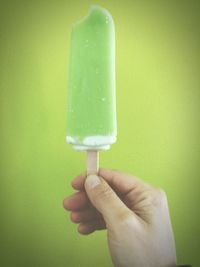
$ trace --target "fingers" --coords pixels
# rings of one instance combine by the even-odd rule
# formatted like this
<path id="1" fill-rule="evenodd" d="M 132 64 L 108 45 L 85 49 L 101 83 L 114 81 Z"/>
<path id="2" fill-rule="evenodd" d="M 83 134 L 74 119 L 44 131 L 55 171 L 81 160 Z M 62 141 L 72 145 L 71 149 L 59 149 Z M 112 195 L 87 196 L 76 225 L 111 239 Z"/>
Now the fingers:
<path id="1" fill-rule="evenodd" d="M 71 219 L 74 223 L 89 222 L 87 221 L 97 220 L 101 218 L 102 220 L 102 217 L 98 211 L 94 208 L 92 207 L 90 207 L 83 210 L 79 211 L 72 211 L 71 214 Z"/>
<path id="2" fill-rule="evenodd" d="M 118 193 L 126 194 L 127 193 L 131 190 L 139 186 L 144 188 L 144 189 L 149 186 L 147 184 L 136 177 L 132 175 L 123 173 L 117 170 L 105 169 L 99 169 L 98 175 L 104 178 L 113 189 Z M 84 173 L 78 176 L 73 180 L 72 185 L 74 189 L 79 190 L 84 190 L 84 184 L 86 177 L 86 172 L 84 172 Z"/>
<path id="3" fill-rule="evenodd" d="M 86 207 L 88 208 L 78 211 L 72 211 L 71 214 L 71 220 L 75 223 L 79 223 L 78 230 L 80 234 L 87 235 L 97 230 L 101 230 L 106 228 L 105 222 L 104 221 L 102 217 L 95 208 L 91 207 Z"/>
<path id="4" fill-rule="evenodd" d="M 120 193 L 125 194 L 139 186 L 144 188 L 147 187 L 147 184 L 142 181 L 138 178 L 132 175 L 121 172 L 121 171 L 109 169 L 100 169 L 98 175 L 99 173 L 99 176 L 103 177 L 115 191 Z"/>
<path id="5" fill-rule="evenodd" d="M 90 205 L 89 199 L 84 191 L 83 191 L 75 193 L 71 196 L 64 199 L 63 204 L 64 208 L 68 210 L 75 211 L 83 209 Z"/>
<path id="6" fill-rule="evenodd" d="M 137 222 L 138 216 L 142 217 L 141 214 L 145 213 L 146 207 L 155 202 L 154 197 L 150 197 L 148 191 L 152 191 L 152 187 L 134 176 L 123 173 L 117 170 L 105 169 L 99 169 L 98 176 L 94 179 L 88 179 L 86 172 L 78 176 L 71 182 L 74 189 L 78 190 L 80 191 L 64 200 L 63 205 L 65 209 L 72 211 L 71 216 L 71 220 L 76 223 L 79 223 L 78 231 L 82 234 L 89 234 L 97 230 L 104 229 L 108 227 L 116 225 L 116 221 L 121 222 L 129 220 Z M 96 178 L 101 179 L 97 182 Z"/>
<path id="7" fill-rule="evenodd" d="M 73 188 L 77 190 L 84 190 L 84 183 L 86 176 L 86 172 L 85 172 L 81 174 L 76 177 L 72 182 L 72 184 L 71 182 Z"/>
<path id="8" fill-rule="evenodd" d="M 113 226 L 118 222 L 125 220 L 133 216 L 132 212 L 128 208 L 121 200 L 116 194 L 105 180 L 100 177 L 96 175 L 89 175 L 86 180 L 85 183 L 85 188 L 88 196 L 90 200 L 93 205 L 102 215 L 107 225 Z"/>
<path id="9" fill-rule="evenodd" d="M 87 235 L 97 230 L 101 230 L 106 228 L 105 222 L 102 220 L 93 220 L 95 221 L 91 221 L 86 223 L 82 223 L 78 226 L 78 230 L 80 234 Z"/>

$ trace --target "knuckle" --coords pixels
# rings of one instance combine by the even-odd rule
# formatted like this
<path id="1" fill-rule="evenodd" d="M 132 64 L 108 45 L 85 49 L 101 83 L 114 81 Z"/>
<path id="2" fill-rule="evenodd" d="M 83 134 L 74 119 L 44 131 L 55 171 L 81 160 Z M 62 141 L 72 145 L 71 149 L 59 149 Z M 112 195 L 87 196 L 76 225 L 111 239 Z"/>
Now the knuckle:
<path id="1" fill-rule="evenodd" d="M 133 216 L 132 212 L 130 212 L 126 210 L 121 210 L 120 212 L 119 210 L 118 217 L 119 221 L 123 224 L 130 224 L 128 223 L 132 222 L 133 218 Z"/>
<path id="2" fill-rule="evenodd" d="M 99 187 L 98 189 L 95 193 L 95 198 L 98 199 L 104 199 L 104 200 L 109 198 L 110 197 L 112 193 L 112 189 L 110 187 L 106 186 L 103 185 L 100 189 Z"/>
<path id="3" fill-rule="evenodd" d="M 138 220 L 136 220 L 132 212 L 124 211 L 120 211 L 122 212 L 119 212 L 117 217 L 116 220 L 118 222 L 117 224 L 117 228 L 120 229 L 124 230 L 127 229 L 130 231 L 130 229 L 134 229 L 133 230 L 137 229 L 138 225 Z"/>
<path id="4" fill-rule="evenodd" d="M 110 169 L 115 172 L 121 172 L 117 169 Z"/>

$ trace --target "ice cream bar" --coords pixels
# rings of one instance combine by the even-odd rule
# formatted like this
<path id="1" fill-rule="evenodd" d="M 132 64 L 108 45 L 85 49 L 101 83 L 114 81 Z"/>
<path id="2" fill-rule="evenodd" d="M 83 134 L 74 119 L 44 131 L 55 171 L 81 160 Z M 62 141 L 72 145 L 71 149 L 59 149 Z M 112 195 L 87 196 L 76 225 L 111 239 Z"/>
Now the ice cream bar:
<path id="1" fill-rule="evenodd" d="M 73 145 L 76 150 L 107 150 L 116 140 L 117 129 L 116 128 L 116 103 L 115 80 L 115 38 L 114 23 L 111 14 L 105 9 L 98 6 L 92 6 L 87 16 L 73 25 L 71 40 L 71 50 L 69 72 L 68 105 L 67 130 L 67 142 Z"/>

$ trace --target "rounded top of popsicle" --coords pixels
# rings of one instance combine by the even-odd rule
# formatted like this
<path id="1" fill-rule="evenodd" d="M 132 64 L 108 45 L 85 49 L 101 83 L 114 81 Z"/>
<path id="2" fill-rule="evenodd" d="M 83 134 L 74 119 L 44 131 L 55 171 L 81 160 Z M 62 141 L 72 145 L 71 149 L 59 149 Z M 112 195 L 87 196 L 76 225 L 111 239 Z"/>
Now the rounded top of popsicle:
<path id="1" fill-rule="evenodd" d="M 74 26 L 81 24 L 84 22 L 88 22 L 94 24 L 112 24 L 114 23 L 113 20 L 112 16 L 107 9 L 104 8 L 97 5 L 92 5 L 89 10 L 88 14 L 82 19 L 74 24 Z"/>
<path id="2" fill-rule="evenodd" d="M 97 5 L 92 5 L 89 11 L 88 18 L 88 19 L 93 21 L 96 22 L 94 21 L 105 22 L 107 25 L 109 22 L 113 22 L 112 16 L 109 12 L 109 11 L 104 8 L 101 7 Z"/>

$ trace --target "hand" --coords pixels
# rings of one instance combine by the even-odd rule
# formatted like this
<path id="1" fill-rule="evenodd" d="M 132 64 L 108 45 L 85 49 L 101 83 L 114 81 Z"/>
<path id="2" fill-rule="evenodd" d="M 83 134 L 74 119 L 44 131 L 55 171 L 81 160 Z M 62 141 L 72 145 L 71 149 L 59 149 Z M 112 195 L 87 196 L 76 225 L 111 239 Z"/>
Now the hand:
<path id="1" fill-rule="evenodd" d="M 176 252 L 174 238 L 170 218 L 166 196 L 164 192 L 147 184 L 133 176 L 114 170 L 100 169 L 98 175 L 91 175 L 86 178 L 86 173 L 76 177 L 72 184 L 73 188 L 80 191 L 69 197 L 64 200 L 64 208 L 71 211 L 71 220 L 79 225 L 78 229 L 81 234 L 90 234 L 96 230 L 107 229 L 109 248 L 113 262 L 116 267 L 176 267 Z"/>

